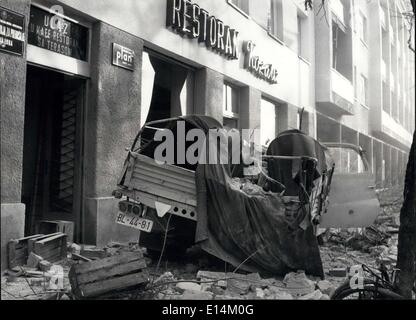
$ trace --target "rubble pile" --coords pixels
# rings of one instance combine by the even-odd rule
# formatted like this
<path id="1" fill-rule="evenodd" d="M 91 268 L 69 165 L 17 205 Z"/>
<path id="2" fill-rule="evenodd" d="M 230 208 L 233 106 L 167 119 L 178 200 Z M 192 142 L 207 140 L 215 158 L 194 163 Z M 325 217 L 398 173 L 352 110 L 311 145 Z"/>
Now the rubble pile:
<path id="1" fill-rule="evenodd" d="M 302 300 L 329 300 L 329 295 L 336 289 L 333 285 L 327 281 L 313 280 L 306 276 L 303 271 L 291 272 L 286 275 L 283 279 L 273 278 L 263 278 L 257 273 L 245 274 L 207 271 L 199 270 L 194 280 L 181 279 L 176 277 L 170 272 L 166 272 L 159 277 L 152 283 L 150 283 L 147 289 L 154 292 L 155 296 L 154 298 L 172 300 L 203 300 L 254 299 L 291 300 L 297 299 Z"/>
<path id="2" fill-rule="evenodd" d="M 380 215 L 372 226 L 360 229 L 329 229 L 321 236 L 324 240 L 320 247 L 321 257 L 324 268 L 325 279 L 308 276 L 301 270 L 287 273 L 284 277 L 263 277 L 256 273 L 247 274 L 227 271 L 227 264 L 222 261 L 215 261 L 196 246 L 190 249 L 181 261 L 172 261 L 148 256 L 146 249 L 141 247 L 136 242 L 126 243 L 111 242 L 103 247 L 66 242 L 67 237 L 59 231 L 48 235 L 39 234 L 10 241 L 9 246 L 9 268 L 1 280 L 1 299 L 155 299 L 178 300 L 268 299 L 291 300 L 328 300 L 335 289 L 345 281 L 351 266 L 359 264 L 377 266 L 381 263 L 388 267 L 394 267 L 397 259 L 397 250 L 400 203 L 396 201 L 397 197 L 383 198 Z"/>

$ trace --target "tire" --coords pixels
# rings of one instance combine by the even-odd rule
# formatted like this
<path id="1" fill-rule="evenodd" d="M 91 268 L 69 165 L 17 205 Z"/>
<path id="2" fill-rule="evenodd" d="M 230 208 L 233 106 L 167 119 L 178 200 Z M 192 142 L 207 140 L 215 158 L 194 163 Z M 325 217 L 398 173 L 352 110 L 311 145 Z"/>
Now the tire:
<path id="1" fill-rule="evenodd" d="M 352 289 L 348 280 L 341 285 L 341 286 L 337 288 L 331 297 L 331 300 L 340 300 L 353 299 L 357 300 L 361 299 L 366 300 L 403 300 L 404 298 L 388 289 L 384 288 L 380 284 L 376 284 L 373 280 L 369 279 L 364 279 L 363 288 Z"/>

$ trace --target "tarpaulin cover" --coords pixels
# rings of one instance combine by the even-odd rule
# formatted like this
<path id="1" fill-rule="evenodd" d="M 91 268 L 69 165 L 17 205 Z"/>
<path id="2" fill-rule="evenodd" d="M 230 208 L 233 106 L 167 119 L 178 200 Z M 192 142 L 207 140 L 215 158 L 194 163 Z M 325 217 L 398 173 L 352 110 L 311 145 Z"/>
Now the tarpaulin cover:
<path id="1" fill-rule="evenodd" d="M 268 192 L 257 186 L 252 185 L 247 188 L 240 180 L 231 177 L 229 164 L 199 164 L 196 168 L 197 208 L 197 223 L 195 241 L 207 252 L 243 270 L 265 274 L 283 275 L 292 270 L 304 270 L 309 274 L 323 277 L 323 269 L 316 237 L 313 232 L 312 224 L 305 230 L 293 224 L 292 220 L 285 215 L 285 205 L 282 198 L 278 193 Z M 177 120 L 185 120 L 187 130 L 193 128 L 200 128 L 206 132 L 210 129 L 222 127 L 217 121 L 209 117 L 203 116 L 187 116 L 174 119 L 162 126 L 175 131 Z M 150 142 L 142 152 L 152 157 L 155 148 L 160 142 Z M 219 144 L 218 148 L 227 148 L 227 146 Z"/>
<path id="2" fill-rule="evenodd" d="M 228 165 L 222 164 L 200 164 L 196 171 L 197 197 L 197 209 L 198 217 L 196 235 L 196 240 L 205 251 L 243 270 L 265 274 L 283 275 L 290 271 L 297 270 L 304 270 L 309 274 L 323 277 L 323 270 L 317 240 L 311 224 L 305 230 L 294 224 L 292 220 L 285 215 L 285 205 L 282 198 L 278 193 L 266 192 L 260 188 L 245 188 L 240 181 L 231 177 Z"/>

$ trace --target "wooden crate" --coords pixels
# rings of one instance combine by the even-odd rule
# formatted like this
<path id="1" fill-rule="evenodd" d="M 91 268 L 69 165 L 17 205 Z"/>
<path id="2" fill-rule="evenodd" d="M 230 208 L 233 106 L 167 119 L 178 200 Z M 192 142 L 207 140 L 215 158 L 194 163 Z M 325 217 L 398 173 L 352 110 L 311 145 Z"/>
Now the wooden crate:
<path id="1" fill-rule="evenodd" d="M 121 254 L 99 260 L 86 262 L 72 266 L 69 272 L 69 279 L 73 294 L 79 298 L 86 298 L 95 297 L 110 292 L 133 287 L 148 282 L 149 276 L 146 267 L 146 263 L 141 252 L 127 252 Z"/>
<path id="2" fill-rule="evenodd" d="M 27 246 L 28 250 L 28 254 L 34 250 L 34 243 L 39 240 L 41 240 L 55 235 L 62 234 L 58 232 L 50 234 L 44 234 L 40 235 L 40 236 L 29 239 L 28 238 Z"/>
<path id="3" fill-rule="evenodd" d="M 47 237 L 43 237 L 39 239 L 35 239 L 33 246 L 33 252 L 49 262 L 55 262 L 66 258 L 67 254 L 67 235 L 63 233 L 59 232 L 59 233 L 52 234 Z"/>
<path id="4" fill-rule="evenodd" d="M 74 223 L 70 221 L 60 220 L 41 220 L 37 222 L 37 233 L 47 234 L 59 232 L 65 233 L 67 236 L 67 241 L 72 243 L 73 241 L 74 227 Z"/>
<path id="5" fill-rule="evenodd" d="M 14 267 L 25 265 L 30 252 L 28 247 L 29 241 L 43 236 L 41 233 L 34 235 L 18 239 L 13 239 L 9 241 L 8 246 L 8 267 L 11 269 L 16 268 Z"/>

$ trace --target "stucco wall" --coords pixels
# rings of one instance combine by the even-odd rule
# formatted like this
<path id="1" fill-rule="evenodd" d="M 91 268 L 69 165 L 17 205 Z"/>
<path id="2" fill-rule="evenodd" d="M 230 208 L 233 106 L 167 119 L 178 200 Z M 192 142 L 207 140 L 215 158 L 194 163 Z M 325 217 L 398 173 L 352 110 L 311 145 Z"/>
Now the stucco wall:
<path id="1" fill-rule="evenodd" d="M 139 1 L 135 0 L 124 0 L 122 7 L 117 1 L 109 0 L 62 0 L 58 1 L 67 7 L 76 9 L 97 19 L 142 38 L 147 46 L 199 67 L 206 67 L 233 79 L 255 88 L 277 100 L 288 102 L 294 105 L 299 105 L 299 73 L 293 71 L 298 70 L 298 56 L 296 40 L 297 28 L 297 11 L 299 2 L 294 0 L 286 0 L 282 1 L 284 17 L 284 33 L 287 39 L 288 44 L 282 44 L 268 35 L 267 31 L 251 19 L 244 16 L 224 0 L 209 1 L 199 0 L 193 0 L 192 3 L 196 3 L 229 26 L 239 31 L 239 46 L 238 50 L 241 55 L 238 60 L 229 60 L 213 51 L 208 49 L 196 40 L 180 36 L 166 27 L 166 0 Z M 244 60 L 242 53 L 243 41 L 251 40 L 255 42 L 258 53 L 265 62 L 273 64 L 279 72 L 278 83 L 272 85 L 265 81 L 257 78 L 252 74 L 243 68 Z M 313 13 L 308 13 L 310 19 L 314 18 Z"/>
<path id="2" fill-rule="evenodd" d="M 84 221 L 83 230 L 84 242 L 89 243 L 105 244 L 109 237 L 113 237 L 112 240 L 138 240 L 138 232 L 133 229 L 118 225 L 114 222 L 117 211 L 116 201 L 111 196 L 112 191 L 117 188 L 117 181 L 120 175 L 126 155 L 125 148 L 129 148 L 140 127 L 141 87 L 141 77 L 143 42 L 138 38 L 99 21 L 92 28 L 91 62 L 91 78 L 89 82 L 89 95 L 86 113 L 85 129 L 84 164 Z M 128 70 L 112 65 L 112 42 L 114 42 L 134 50 L 135 54 L 135 67 L 133 71 Z"/>
<path id="3" fill-rule="evenodd" d="M 138 131 L 140 122 L 141 86 L 141 69 L 143 42 L 139 39 L 101 22 L 94 24 L 92 32 L 91 61 L 95 61 L 91 65 L 91 79 L 89 83 L 89 101 L 86 112 L 85 141 L 84 153 L 85 157 L 85 195 L 89 197 L 110 196 L 116 185 L 117 179 L 121 171 L 126 154 L 125 148 L 130 147 L 133 140 Z M 131 71 L 112 65 L 112 42 L 118 43 L 135 51 L 135 70 Z"/>
<path id="4" fill-rule="evenodd" d="M 21 202 L 22 169 L 23 163 L 23 148 L 26 72 L 26 48 L 24 48 L 24 56 L 18 56 L 0 52 L 0 94 L 1 116 L 1 271 L 7 267 L 7 253 L 6 249 L 7 243 L 10 239 L 22 237 L 24 233 L 25 206 Z M 0 5 L 13 11 L 17 12 L 26 16 L 25 26 L 27 30 L 28 23 L 29 5 L 30 1 L 22 0 L 18 1 L 8 0 L 1 0 Z"/>
<path id="5" fill-rule="evenodd" d="M 25 102 L 26 68 L 26 47 L 23 56 L 18 56 L 0 52 L 0 76 L 1 80 L 0 85 L 1 123 L 1 203 L 15 203 L 21 201 L 21 194 L 22 172 L 24 118 Z M 24 15 L 28 18 L 30 1 L 24 1 L 2 0 L 0 4 L 4 7 Z M 26 18 L 25 26 L 27 31 L 28 20 Z"/>

